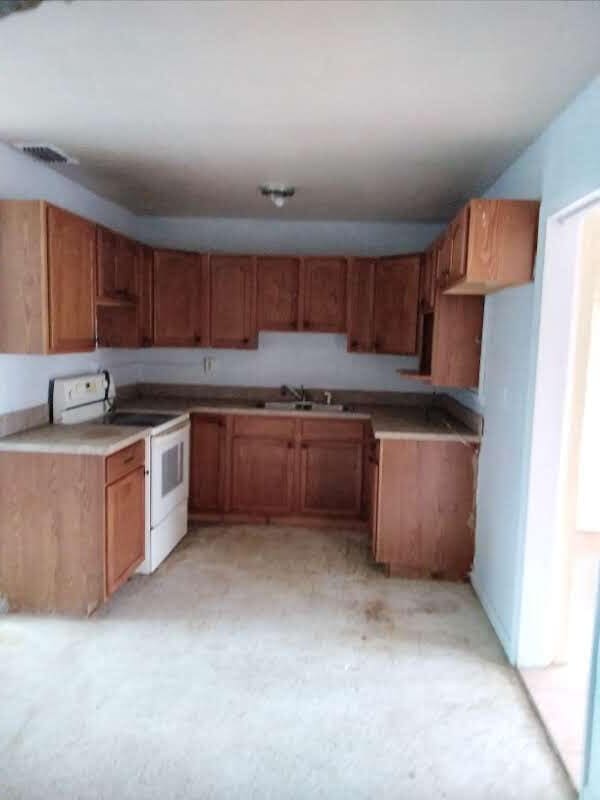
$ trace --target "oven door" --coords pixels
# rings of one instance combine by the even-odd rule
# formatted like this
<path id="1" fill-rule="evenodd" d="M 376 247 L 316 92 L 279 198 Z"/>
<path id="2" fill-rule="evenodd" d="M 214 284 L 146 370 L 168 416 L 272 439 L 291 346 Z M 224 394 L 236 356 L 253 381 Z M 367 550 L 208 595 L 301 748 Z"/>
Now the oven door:
<path id="1" fill-rule="evenodd" d="M 180 503 L 187 500 L 189 492 L 189 467 L 190 423 L 188 421 L 175 429 L 166 431 L 151 438 L 151 526 L 154 527 L 161 523 Z"/>

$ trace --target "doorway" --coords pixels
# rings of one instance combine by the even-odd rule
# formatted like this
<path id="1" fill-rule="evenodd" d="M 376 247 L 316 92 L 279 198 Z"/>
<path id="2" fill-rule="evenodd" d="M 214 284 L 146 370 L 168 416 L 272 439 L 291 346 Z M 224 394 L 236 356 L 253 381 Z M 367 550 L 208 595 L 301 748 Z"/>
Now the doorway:
<path id="1" fill-rule="evenodd" d="M 577 789 L 581 786 L 583 775 L 590 666 L 592 657 L 600 555 L 600 491 L 597 483 L 600 472 L 600 204 L 594 199 L 549 221 L 541 315 L 532 454 L 529 501 L 518 665 L 524 682 Z M 532 590 L 541 591 L 536 604 L 532 603 Z"/>

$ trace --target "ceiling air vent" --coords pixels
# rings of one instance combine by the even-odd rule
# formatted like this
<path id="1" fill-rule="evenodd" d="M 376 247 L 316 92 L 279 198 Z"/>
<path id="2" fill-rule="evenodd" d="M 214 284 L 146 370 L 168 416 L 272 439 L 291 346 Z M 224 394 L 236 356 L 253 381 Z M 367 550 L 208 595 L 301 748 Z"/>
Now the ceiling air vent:
<path id="1" fill-rule="evenodd" d="M 53 145 L 45 143 L 15 143 L 15 147 L 26 154 L 37 160 L 47 164 L 76 164 L 79 162 L 74 158 L 69 156 L 57 147 Z"/>

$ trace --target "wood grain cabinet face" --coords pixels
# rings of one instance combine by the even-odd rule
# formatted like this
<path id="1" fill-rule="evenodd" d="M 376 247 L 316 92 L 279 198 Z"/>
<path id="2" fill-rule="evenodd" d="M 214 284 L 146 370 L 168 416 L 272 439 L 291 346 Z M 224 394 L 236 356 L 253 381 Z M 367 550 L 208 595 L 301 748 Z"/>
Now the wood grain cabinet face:
<path id="1" fill-rule="evenodd" d="M 446 232 L 439 242 L 437 248 L 436 282 L 439 287 L 444 288 L 448 285 L 450 278 L 450 274 L 452 254 L 452 237 Z"/>
<path id="2" fill-rule="evenodd" d="M 300 483 L 300 512 L 308 514 L 359 517 L 362 503 L 362 470 L 363 448 L 362 442 L 328 441 L 302 441 L 301 452 Z"/>
<path id="3" fill-rule="evenodd" d="M 342 257 L 306 257 L 303 261 L 303 311 L 301 328 L 308 331 L 323 332 L 345 332 L 346 328 L 347 305 L 346 301 L 347 281 L 347 259 Z"/>
<path id="4" fill-rule="evenodd" d="M 106 491 L 106 586 L 107 594 L 112 594 L 129 576 L 144 558 L 145 546 L 145 468 L 141 466 L 107 486 Z"/>
<path id="5" fill-rule="evenodd" d="M 435 303 L 435 293 L 436 289 L 435 274 L 435 268 L 436 252 L 435 248 L 431 247 L 425 252 L 422 263 L 419 291 L 419 304 L 421 312 L 426 313 L 434 310 Z"/>
<path id="6" fill-rule="evenodd" d="M 379 259 L 375 268 L 375 287 L 373 325 L 374 333 L 374 351 L 383 354 L 402 354 L 411 355 L 417 353 L 417 332 L 419 285 L 421 262 L 420 254 Z"/>
<path id="7" fill-rule="evenodd" d="M 244 349 L 253 349 L 257 347 L 256 306 L 256 261 L 254 256 L 234 255 L 210 255 L 210 343 L 212 347 Z"/>
<path id="8" fill-rule="evenodd" d="M 124 236 L 98 225 L 96 238 L 97 248 L 97 293 L 99 298 L 108 298 L 135 301 L 136 297 L 136 243 Z"/>
<path id="9" fill-rule="evenodd" d="M 198 254 L 171 250 L 154 250 L 154 345 L 166 347 L 193 347 L 207 344 L 206 329 L 207 317 L 206 294 L 202 256 Z"/>
<path id="10" fill-rule="evenodd" d="M 154 258 L 152 248 L 144 245 L 138 245 L 136 254 L 137 272 L 137 298 L 138 336 L 139 346 L 148 347 L 152 345 L 154 340 L 153 309 L 153 264 Z"/>
<path id="11" fill-rule="evenodd" d="M 293 508 L 294 444 L 293 439 L 280 439 L 255 436 L 234 436 L 232 443 L 231 507 L 233 512 L 252 512 L 266 514 L 290 514 Z"/>
<path id="12" fill-rule="evenodd" d="M 459 442 L 405 441 L 383 440 L 379 468 L 379 501 L 375 543 L 377 561 L 405 571 L 409 574 L 428 574 L 436 576 L 462 579 L 467 577 L 472 564 L 474 548 L 472 517 L 474 505 L 475 457 L 472 449 Z"/>
<path id="13" fill-rule="evenodd" d="M 462 210 L 451 224 L 449 230 L 448 236 L 451 241 L 450 250 L 450 263 L 448 279 L 449 283 L 460 280 L 465 276 L 467 268 L 467 250 L 469 219 L 469 205 L 462 209 Z"/>
<path id="14" fill-rule="evenodd" d="M 49 351 L 54 352 L 77 352 L 95 349 L 96 230 L 95 225 L 80 217 L 53 206 L 47 206 L 47 215 L 49 310 Z"/>
<path id="15" fill-rule="evenodd" d="M 226 417 L 219 415 L 193 414 L 191 420 L 190 497 L 189 501 L 190 511 L 197 513 L 223 512 L 225 505 L 226 436 Z"/>
<path id="16" fill-rule="evenodd" d="M 348 268 L 348 300 L 347 315 L 348 351 L 361 353 L 372 352 L 374 347 L 373 320 L 374 293 L 375 283 L 375 259 L 363 258 L 354 258 L 349 261 Z"/>
<path id="17" fill-rule="evenodd" d="M 300 279 L 301 259 L 297 257 L 285 256 L 258 256 L 257 261 L 257 324 L 259 330 L 283 331 L 298 330 L 299 325 Z"/>

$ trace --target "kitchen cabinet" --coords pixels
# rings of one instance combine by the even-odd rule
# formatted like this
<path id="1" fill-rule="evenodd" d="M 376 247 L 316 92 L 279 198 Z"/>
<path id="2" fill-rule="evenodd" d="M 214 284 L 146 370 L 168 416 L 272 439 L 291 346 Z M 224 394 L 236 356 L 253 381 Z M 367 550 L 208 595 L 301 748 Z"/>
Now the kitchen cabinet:
<path id="1" fill-rule="evenodd" d="M 421 313 L 427 313 L 433 311 L 435 304 L 436 288 L 437 290 L 436 280 L 437 248 L 432 245 L 424 254 L 422 262 L 419 289 L 419 308 Z"/>
<path id="2" fill-rule="evenodd" d="M 97 257 L 97 296 L 100 303 L 106 300 L 129 302 L 135 302 L 137 281 L 136 270 L 136 243 L 124 236 L 101 226 L 97 226 L 96 235 Z"/>
<path id="3" fill-rule="evenodd" d="M 162 347 L 192 347 L 208 345 L 208 297 L 205 258 L 199 254 L 182 251 L 168 250 L 155 250 L 153 279 L 154 287 L 154 345 Z"/>
<path id="4" fill-rule="evenodd" d="M 0 452 L 0 483 L 7 499 L 0 504 L 0 530 L 11 533 L 0 537 L 0 594 L 7 599 L 12 609 L 90 615 L 126 580 L 144 558 L 145 534 L 145 443 L 141 441 L 108 456 L 34 452 Z"/>
<path id="5" fill-rule="evenodd" d="M 419 254 L 376 259 L 352 259 L 349 264 L 348 287 L 348 351 L 353 352 L 372 352 L 376 353 L 414 355 L 417 351 L 419 285 L 421 269 L 421 259 Z"/>
<path id="6" fill-rule="evenodd" d="M 222 348 L 256 349 L 258 342 L 256 322 L 256 260 L 254 256 L 236 255 L 211 255 L 209 260 L 210 268 L 210 346 Z"/>
<path id="7" fill-rule="evenodd" d="M 226 445 L 227 419 L 224 415 L 202 414 L 191 414 L 191 433 L 190 448 L 192 455 L 190 462 L 190 492 L 189 505 L 191 513 L 222 513 L 225 508 L 226 474 Z"/>
<path id="8" fill-rule="evenodd" d="M 374 336 L 374 352 L 384 354 L 397 354 L 414 355 L 417 350 L 418 299 L 421 258 L 419 254 L 378 259 L 375 268 L 375 284 L 373 322 Z"/>
<path id="9" fill-rule="evenodd" d="M 258 330 L 273 331 L 298 331 L 300 318 L 300 277 L 302 262 L 301 258 L 292 256 L 258 256 L 257 261 L 257 322 Z"/>
<path id="10" fill-rule="evenodd" d="M 474 527 L 476 448 L 457 441 L 401 440 L 384 439 L 380 443 L 379 463 L 372 473 L 372 479 L 377 482 L 372 517 L 372 547 L 375 560 L 385 565 L 389 573 L 413 577 L 433 577 L 466 580 L 472 565 L 474 550 Z"/>
<path id="11" fill-rule="evenodd" d="M 140 347 L 149 347 L 154 343 L 153 294 L 153 274 L 154 254 L 152 248 L 138 243 L 136 255 L 137 275 L 137 307 L 138 329 L 138 339 Z"/>
<path id="12" fill-rule="evenodd" d="M 145 551 L 145 469 L 143 463 L 108 485 L 106 489 L 106 590 L 108 595 L 112 594 L 132 573 L 143 560 Z"/>
<path id="13" fill-rule="evenodd" d="M 528 200 L 509 200 L 473 199 L 461 211 L 448 228 L 447 235 L 449 255 L 442 283 L 445 292 L 449 294 L 466 294 L 485 295 L 507 287 L 520 285 L 532 281 L 536 249 L 539 211 L 539 202 Z"/>
<path id="14" fill-rule="evenodd" d="M 311 420 L 301 422 L 300 438 L 301 442 L 300 483 L 300 513 L 341 517 L 347 516 L 356 518 L 360 517 L 362 508 L 363 460 L 363 426 L 360 422 L 331 420 Z"/>
<path id="15" fill-rule="evenodd" d="M 375 268 L 376 260 L 371 258 L 351 258 L 348 265 L 348 283 L 347 287 L 348 297 L 347 316 L 348 352 L 373 352 L 374 347 L 373 316 L 375 281 Z"/>
<path id="16" fill-rule="evenodd" d="M 345 332 L 347 311 L 346 301 L 347 281 L 347 259 L 343 257 L 328 257 L 304 257 L 303 262 L 302 316 L 300 329 L 315 332 Z"/>
<path id="17" fill-rule="evenodd" d="M 139 347 L 138 311 L 135 305 L 123 306 L 101 305 L 97 307 L 96 317 L 97 331 L 97 346 L 103 348 L 135 348 Z"/>

